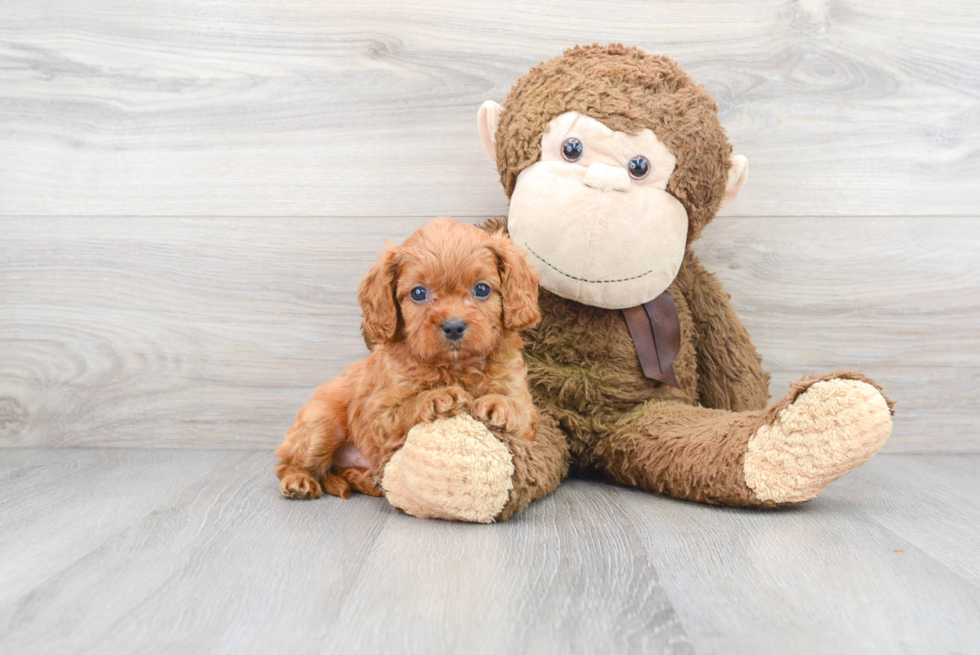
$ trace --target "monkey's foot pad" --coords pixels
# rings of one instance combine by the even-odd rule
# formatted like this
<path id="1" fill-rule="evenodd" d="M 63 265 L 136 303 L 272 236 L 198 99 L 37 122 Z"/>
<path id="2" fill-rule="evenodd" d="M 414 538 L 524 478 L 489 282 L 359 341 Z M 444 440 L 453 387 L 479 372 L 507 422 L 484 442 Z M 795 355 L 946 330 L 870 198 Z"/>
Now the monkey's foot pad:
<path id="1" fill-rule="evenodd" d="M 483 523 L 492 522 L 500 513 L 509 499 L 514 471 L 511 452 L 483 424 L 466 414 L 412 427 L 404 445 L 392 458 L 385 468 L 382 484 L 387 499 L 396 508 L 416 517 L 450 519 Z"/>
<path id="2" fill-rule="evenodd" d="M 810 500 L 824 491 L 829 483 L 861 466 L 877 453 L 890 434 L 892 425 L 890 408 L 885 398 L 873 385 L 854 379 L 830 379 L 814 383 L 792 403 L 779 412 L 772 424 L 763 426 L 750 438 L 744 466 L 746 482 L 760 500 L 788 503 Z"/>

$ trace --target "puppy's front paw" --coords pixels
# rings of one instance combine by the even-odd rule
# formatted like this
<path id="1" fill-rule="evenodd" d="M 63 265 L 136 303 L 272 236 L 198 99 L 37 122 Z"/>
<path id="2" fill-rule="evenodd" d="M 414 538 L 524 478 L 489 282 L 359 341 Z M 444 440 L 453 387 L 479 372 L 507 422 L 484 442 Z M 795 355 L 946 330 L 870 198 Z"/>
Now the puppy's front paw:
<path id="1" fill-rule="evenodd" d="M 281 481 L 280 488 L 281 493 L 288 498 L 296 499 L 319 498 L 322 494 L 322 489 L 319 483 L 312 477 L 305 473 L 299 472 L 295 472 L 284 475 Z"/>
<path id="2" fill-rule="evenodd" d="M 423 421 L 431 422 L 441 418 L 450 418 L 462 413 L 470 404 L 473 398 L 460 387 L 447 387 L 430 392 L 422 412 Z"/>
<path id="3" fill-rule="evenodd" d="M 509 432 L 516 432 L 520 427 L 514 408 L 509 399 L 501 394 L 491 394 L 477 399 L 473 404 L 470 411 L 471 416 L 481 421 L 489 427 L 503 430 Z"/>

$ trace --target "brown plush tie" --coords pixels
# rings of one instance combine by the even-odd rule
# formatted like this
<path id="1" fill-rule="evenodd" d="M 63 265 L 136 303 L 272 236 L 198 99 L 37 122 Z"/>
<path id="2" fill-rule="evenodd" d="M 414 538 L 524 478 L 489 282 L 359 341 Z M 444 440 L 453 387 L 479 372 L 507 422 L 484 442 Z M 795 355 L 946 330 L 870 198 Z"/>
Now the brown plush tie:
<path id="1" fill-rule="evenodd" d="M 665 291 L 657 297 L 641 305 L 622 310 L 639 357 L 643 372 L 646 377 L 677 387 L 678 385 L 674 374 L 673 363 L 679 351 L 680 345 L 680 324 L 675 302 L 669 292 Z"/>

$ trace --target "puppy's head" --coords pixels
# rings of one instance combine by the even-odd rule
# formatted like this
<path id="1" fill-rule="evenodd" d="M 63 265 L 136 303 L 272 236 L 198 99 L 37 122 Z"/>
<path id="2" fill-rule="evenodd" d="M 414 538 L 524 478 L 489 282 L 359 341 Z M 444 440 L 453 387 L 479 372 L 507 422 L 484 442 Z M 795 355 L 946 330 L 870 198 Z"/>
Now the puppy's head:
<path id="1" fill-rule="evenodd" d="M 516 331 L 532 327 L 539 322 L 538 299 L 538 279 L 519 248 L 508 238 L 500 234 L 492 235 L 472 225 L 440 218 L 419 229 L 401 245 L 387 248 L 361 284 L 358 298 L 364 314 L 363 330 L 373 344 L 404 340 L 419 359 L 435 363 L 482 357 L 493 351 L 506 331 Z"/>

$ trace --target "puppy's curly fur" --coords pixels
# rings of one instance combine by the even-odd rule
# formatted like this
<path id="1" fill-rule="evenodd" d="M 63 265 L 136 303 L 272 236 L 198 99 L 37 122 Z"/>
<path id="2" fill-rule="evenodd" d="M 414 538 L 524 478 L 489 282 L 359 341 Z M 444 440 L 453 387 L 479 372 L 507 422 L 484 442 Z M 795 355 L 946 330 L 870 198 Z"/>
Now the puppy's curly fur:
<path id="1" fill-rule="evenodd" d="M 530 441 L 534 439 L 537 417 L 528 388 L 519 332 L 539 323 L 538 279 L 519 248 L 502 233 L 490 234 L 474 226 L 440 217 L 422 228 L 397 247 L 388 246 L 359 287 L 365 337 L 375 345 L 367 358 L 352 365 L 331 382 L 318 388 L 303 408 L 275 454 L 282 459 L 276 468 L 282 494 L 291 498 L 316 498 L 325 493 L 347 498 L 352 487 L 363 494 L 382 495 L 374 480 L 394 452 L 399 448 L 414 425 L 466 411 L 492 428 L 505 431 Z"/>

